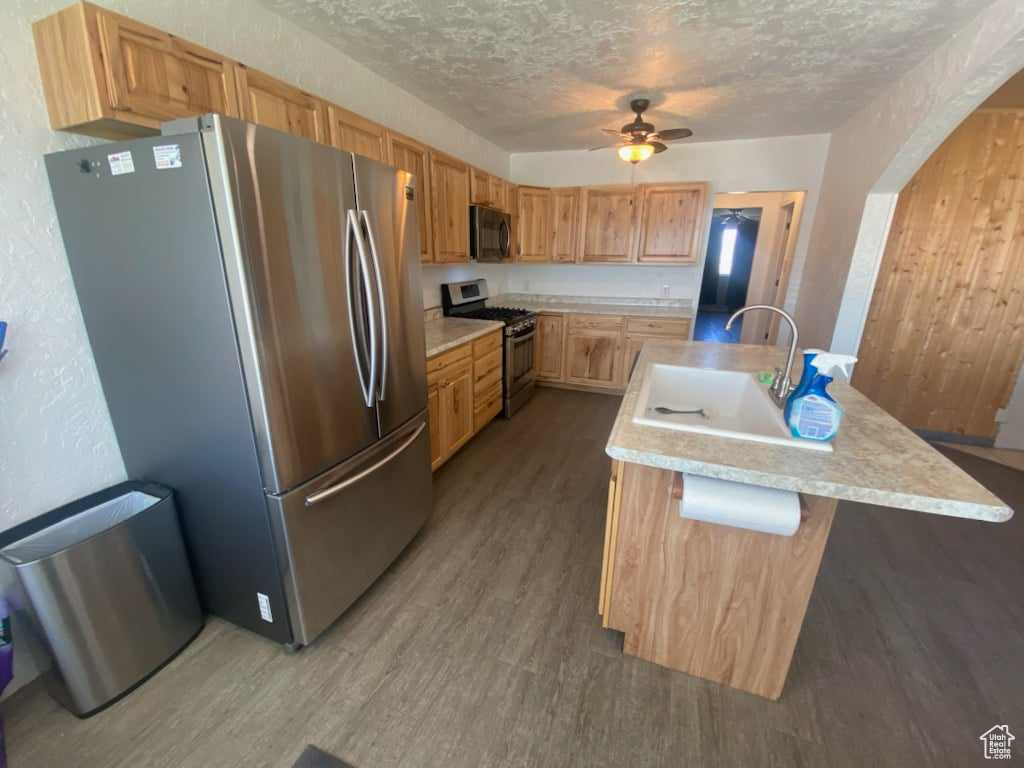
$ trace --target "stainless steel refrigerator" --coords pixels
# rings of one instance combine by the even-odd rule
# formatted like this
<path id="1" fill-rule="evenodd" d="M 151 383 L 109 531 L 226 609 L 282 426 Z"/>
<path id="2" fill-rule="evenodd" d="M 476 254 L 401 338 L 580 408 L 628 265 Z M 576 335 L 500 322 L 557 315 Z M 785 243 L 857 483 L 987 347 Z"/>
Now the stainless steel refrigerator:
<path id="1" fill-rule="evenodd" d="M 49 154 L 45 162 L 78 297 L 105 396 L 129 477 L 165 483 L 175 489 L 201 598 L 209 611 L 281 643 L 305 646 L 328 627 L 395 559 L 428 518 L 432 500 L 426 408 L 425 354 L 414 177 L 383 164 L 256 125 L 214 115 L 167 123 L 160 136 Z"/>

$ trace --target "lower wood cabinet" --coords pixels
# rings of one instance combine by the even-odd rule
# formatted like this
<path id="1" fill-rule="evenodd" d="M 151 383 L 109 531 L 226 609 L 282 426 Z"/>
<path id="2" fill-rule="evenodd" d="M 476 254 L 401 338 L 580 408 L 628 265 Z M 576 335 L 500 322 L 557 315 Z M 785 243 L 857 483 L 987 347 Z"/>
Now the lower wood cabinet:
<path id="1" fill-rule="evenodd" d="M 650 340 L 688 340 L 692 321 L 686 318 L 655 318 L 609 315 L 594 315 L 548 312 L 539 314 L 537 330 L 537 367 L 538 383 L 571 388 L 598 389 L 622 391 L 628 383 L 644 343 Z"/>
<path id="2" fill-rule="evenodd" d="M 502 330 L 498 329 L 487 335 L 431 358 L 427 360 L 428 412 L 432 469 L 436 470 L 497 415 L 502 409 Z"/>

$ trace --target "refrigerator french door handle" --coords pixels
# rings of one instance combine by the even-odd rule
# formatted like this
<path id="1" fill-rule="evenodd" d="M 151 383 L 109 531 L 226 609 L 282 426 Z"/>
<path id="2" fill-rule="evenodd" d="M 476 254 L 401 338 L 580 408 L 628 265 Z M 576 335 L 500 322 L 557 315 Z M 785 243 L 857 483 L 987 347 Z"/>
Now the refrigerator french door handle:
<path id="1" fill-rule="evenodd" d="M 369 407 L 371 400 L 370 395 L 360 356 L 360 344 L 361 340 L 356 338 L 356 326 L 355 308 L 353 298 L 352 273 L 352 250 L 351 245 L 353 237 L 353 220 L 352 216 L 346 216 L 346 223 L 344 257 L 344 264 L 346 280 L 347 306 L 350 324 L 353 331 L 353 349 L 357 373 L 364 401 Z"/>
<path id="2" fill-rule="evenodd" d="M 333 496 L 370 475 L 397 457 L 411 445 L 427 427 L 427 422 L 422 422 L 409 437 L 404 440 L 400 446 L 386 456 L 365 469 L 336 484 L 311 494 L 305 498 L 305 506 L 310 507 Z"/>
<path id="3" fill-rule="evenodd" d="M 388 344 L 389 332 L 388 325 L 387 306 L 381 270 L 380 260 L 368 215 L 365 210 L 361 210 L 360 214 L 364 223 L 370 248 L 370 252 L 373 260 L 381 322 L 381 365 L 379 375 L 379 388 L 377 396 L 380 400 L 385 400 L 385 388 L 387 379 L 388 357 L 389 353 Z"/>
<path id="4" fill-rule="evenodd" d="M 377 315 L 372 309 L 369 293 L 369 289 L 371 281 L 369 262 L 365 245 L 362 238 L 361 227 L 355 210 L 349 209 L 347 213 L 347 230 L 355 240 L 359 257 L 360 271 L 363 277 L 364 292 L 364 301 L 371 310 L 368 314 L 370 338 L 369 342 L 370 352 L 370 363 L 369 382 L 363 391 L 365 403 L 369 409 L 375 406 L 375 394 L 378 388 L 378 377 L 379 363 L 377 355 L 379 345 L 378 340 Z M 350 318 L 355 329 L 354 311 L 350 296 Z M 363 383 L 363 376 L 361 363 L 357 358 L 357 363 L 361 384 Z M 347 242 L 346 248 L 350 247 Z"/>

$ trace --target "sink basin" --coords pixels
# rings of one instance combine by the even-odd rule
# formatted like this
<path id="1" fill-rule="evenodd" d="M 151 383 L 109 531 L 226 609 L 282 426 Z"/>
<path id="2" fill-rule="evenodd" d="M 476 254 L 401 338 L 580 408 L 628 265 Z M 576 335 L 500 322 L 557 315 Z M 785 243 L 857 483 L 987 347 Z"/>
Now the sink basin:
<path id="1" fill-rule="evenodd" d="M 662 428 L 780 445 L 809 450 L 832 452 L 832 444 L 792 437 L 783 419 L 782 411 L 771 399 L 765 385 L 760 384 L 753 373 L 653 364 L 648 372 L 638 400 L 633 419 L 635 423 Z M 662 414 L 655 411 L 658 406 L 679 410 L 703 409 L 703 414 Z"/>

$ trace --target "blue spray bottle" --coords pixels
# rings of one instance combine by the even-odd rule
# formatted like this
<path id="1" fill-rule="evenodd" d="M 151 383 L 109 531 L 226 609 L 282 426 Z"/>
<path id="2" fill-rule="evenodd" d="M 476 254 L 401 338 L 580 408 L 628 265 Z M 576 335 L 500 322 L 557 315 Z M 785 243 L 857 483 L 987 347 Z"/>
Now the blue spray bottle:
<path id="1" fill-rule="evenodd" d="M 827 386 L 831 383 L 836 372 L 841 372 L 848 378 L 857 358 L 851 356 L 820 352 L 810 360 L 815 372 L 806 389 L 802 393 L 799 387 L 791 395 L 786 404 L 787 412 L 786 421 L 794 437 L 824 441 L 831 441 L 838 431 L 844 411 L 827 390 Z"/>
<path id="2" fill-rule="evenodd" d="M 790 394 L 786 401 L 784 408 L 784 419 L 787 425 L 788 425 L 794 398 L 801 396 L 806 393 L 809 388 L 814 377 L 818 372 L 812 361 L 816 356 L 825 352 L 825 350 L 817 349 L 808 349 L 803 351 L 803 367 L 800 379 L 796 387 Z"/>

